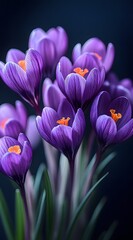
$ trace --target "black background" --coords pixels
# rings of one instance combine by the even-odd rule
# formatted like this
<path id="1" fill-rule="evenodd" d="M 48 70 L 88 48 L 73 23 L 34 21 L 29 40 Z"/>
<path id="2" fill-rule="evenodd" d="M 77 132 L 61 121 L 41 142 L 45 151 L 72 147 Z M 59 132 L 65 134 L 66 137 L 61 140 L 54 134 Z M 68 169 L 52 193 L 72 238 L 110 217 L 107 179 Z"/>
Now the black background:
<path id="1" fill-rule="evenodd" d="M 69 45 L 68 56 L 71 57 L 71 51 L 75 44 L 79 42 L 84 43 L 88 38 L 96 36 L 100 38 L 106 43 L 111 42 L 115 45 L 116 53 L 115 61 L 112 69 L 117 73 L 120 79 L 127 77 L 133 78 L 133 1 L 123 1 L 119 0 L 113 1 L 101 1 L 95 0 L 91 1 L 87 0 L 68 1 L 57 1 L 27 0 L 13 1 L 6 0 L 4 1 L 0 1 L 0 60 L 5 61 L 6 52 L 11 48 L 17 48 L 23 51 L 27 51 L 29 34 L 35 27 L 40 27 L 47 31 L 50 27 L 63 26 L 67 32 L 69 39 Z M 97 240 L 98 231 L 99 232 L 106 229 L 113 220 L 118 220 L 118 226 L 112 239 L 118 239 L 133 240 L 133 137 L 131 139 L 113 149 L 117 151 L 117 155 L 109 165 L 107 169 L 109 171 L 109 175 L 100 188 L 100 192 L 107 197 L 107 202 L 98 224 L 95 234 L 95 240 Z M 1 80 L 0 85 L 0 103 L 9 102 L 14 103 L 16 99 L 20 99 L 17 94 L 16 94 L 5 86 L 5 85 Z M 9 204 L 11 210 L 14 203 L 13 194 L 14 190 L 7 178 L 1 175 L 0 178 L 0 186 L 5 194 L 7 200 L 10 199 Z M 5 239 L 2 226 L 0 228 L 0 240 Z M 32 164 L 33 173 L 36 173 L 36 163 Z M 33 161 L 38 161 L 38 154 L 36 153 L 36 160 Z M 29 109 L 28 105 L 25 106 Z"/>

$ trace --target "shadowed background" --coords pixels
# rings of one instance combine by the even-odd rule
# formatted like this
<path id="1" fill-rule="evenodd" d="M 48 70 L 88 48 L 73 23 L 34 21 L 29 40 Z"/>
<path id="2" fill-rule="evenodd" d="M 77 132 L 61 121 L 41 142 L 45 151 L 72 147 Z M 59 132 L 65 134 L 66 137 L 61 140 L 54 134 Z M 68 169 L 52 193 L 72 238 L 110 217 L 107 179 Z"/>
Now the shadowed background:
<path id="1" fill-rule="evenodd" d="M 99 37 L 107 45 L 110 41 L 114 44 L 116 51 L 116 55 L 113 69 L 118 75 L 120 79 L 127 77 L 133 79 L 133 16 L 132 12 L 133 8 L 133 2 L 117 0 L 115 1 L 105 1 L 91 0 L 73 1 L 67 0 L 67 2 L 50 0 L 45 1 L 41 0 L 17 1 L 12 1 L 7 0 L 3 1 L 0 1 L 0 60 L 5 61 L 6 52 L 11 48 L 17 48 L 25 52 L 28 46 L 28 40 L 30 32 L 35 28 L 40 27 L 47 31 L 50 27 L 62 26 L 67 32 L 69 39 L 69 49 L 67 55 L 71 58 L 71 51 L 75 44 L 79 42 L 83 44 L 88 38 L 95 37 Z M 107 197 L 107 203 L 101 215 L 95 234 L 94 239 L 97 240 L 98 233 L 107 228 L 115 219 L 118 220 L 118 226 L 112 239 L 118 240 L 125 239 L 129 240 L 133 238 L 133 150 L 133 138 L 118 146 L 116 146 L 114 150 L 118 152 L 117 155 L 109 165 L 106 170 L 109 171 L 109 175 L 100 188 L 99 192 Z M 0 80 L 0 104 L 7 102 L 13 103 L 20 97 L 11 90 Z M 9 205 L 11 209 L 14 203 L 13 194 L 14 190 L 6 177 L 0 175 L 0 186 L 5 194 L 6 199 L 10 199 Z M 40 155 L 37 153 L 42 151 L 40 146 L 39 152 L 35 151 L 35 158 L 31 168 L 34 175 L 40 160 Z M 0 240 L 6 239 L 3 232 L 3 228 L 0 226 Z M 33 111 L 29 108 L 28 104 L 25 104 L 31 114 Z"/>

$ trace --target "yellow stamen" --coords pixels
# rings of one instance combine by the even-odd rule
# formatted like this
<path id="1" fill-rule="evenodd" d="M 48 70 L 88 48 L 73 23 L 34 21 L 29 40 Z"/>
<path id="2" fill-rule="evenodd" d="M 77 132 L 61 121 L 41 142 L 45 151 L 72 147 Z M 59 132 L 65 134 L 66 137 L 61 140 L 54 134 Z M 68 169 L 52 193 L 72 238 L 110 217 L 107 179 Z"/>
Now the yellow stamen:
<path id="1" fill-rule="evenodd" d="M 89 72 L 87 68 L 83 69 L 82 69 L 79 67 L 76 68 L 75 67 L 73 71 L 78 74 L 82 76 L 83 77 L 85 77 L 83 76 Z"/>
<path id="2" fill-rule="evenodd" d="M 5 127 L 6 123 L 8 120 L 8 118 L 4 119 L 0 122 L 0 126 L 3 130 Z"/>
<path id="3" fill-rule="evenodd" d="M 94 52 L 90 53 L 95 56 L 98 60 L 102 60 L 102 58 L 98 53 Z"/>
<path id="4" fill-rule="evenodd" d="M 70 119 L 69 117 L 65 118 L 64 117 L 60 119 L 56 122 L 61 125 L 65 125 L 68 126 L 68 123 Z"/>
<path id="5" fill-rule="evenodd" d="M 19 66 L 25 71 L 26 71 L 26 61 L 24 60 L 20 60 L 18 63 Z"/>
<path id="6" fill-rule="evenodd" d="M 120 113 L 116 113 L 116 110 L 114 109 L 110 109 L 111 116 L 114 121 L 116 122 L 120 119 L 122 118 L 122 114 Z"/>
<path id="7" fill-rule="evenodd" d="M 21 152 L 21 150 L 19 145 L 15 145 L 13 146 L 12 146 L 8 148 L 8 152 L 18 154 L 22 153 Z"/>

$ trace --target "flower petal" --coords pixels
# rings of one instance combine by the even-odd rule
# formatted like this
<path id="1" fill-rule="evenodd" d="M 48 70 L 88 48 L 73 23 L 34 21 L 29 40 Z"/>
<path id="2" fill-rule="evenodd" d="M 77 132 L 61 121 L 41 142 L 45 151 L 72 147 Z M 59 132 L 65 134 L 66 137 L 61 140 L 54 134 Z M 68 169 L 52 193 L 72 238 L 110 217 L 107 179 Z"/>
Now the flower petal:
<path id="1" fill-rule="evenodd" d="M 109 43 L 107 47 L 107 50 L 105 58 L 103 62 L 104 68 L 105 66 L 106 71 L 109 71 L 112 65 L 114 60 L 115 52 L 114 45 L 111 43 Z"/>
<path id="2" fill-rule="evenodd" d="M 133 135 L 133 119 L 132 119 L 127 123 L 123 126 L 123 127 L 119 129 L 114 140 L 116 142 L 114 143 L 119 143 L 124 141 L 129 138 Z"/>
<path id="3" fill-rule="evenodd" d="M 25 107 L 21 101 L 17 101 L 15 102 L 16 110 L 18 117 L 19 121 L 20 121 L 23 128 L 25 130 L 27 122 L 27 112 Z"/>
<path id="4" fill-rule="evenodd" d="M 22 128 L 21 124 L 16 120 L 12 119 L 8 121 L 7 122 L 5 125 L 5 135 L 8 136 L 15 138 L 18 138 L 19 133 L 24 131 Z"/>
<path id="5" fill-rule="evenodd" d="M 18 62 L 25 59 L 25 54 L 21 51 L 17 49 L 10 49 L 7 53 L 6 58 L 6 62 L 10 62 L 10 61 L 15 63 L 18 64 Z"/>
<path id="6" fill-rule="evenodd" d="M 75 62 L 77 58 L 81 55 L 81 45 L 79 42 L 78 45 L 77 43 L 73 49 L 72 56 L 73 62 Z"/>
<path id="7" fill-rule="evenodd" d="M 31 116 L 28 118 L 26 132 L 26 136 L 27 136 L 32 146 L 32 148 L 35 148 L 38 144 L 40 141 L 40 136 L 37 129 L 36 122 L 36 118 L 35 116 Z"/>
<path id="8" fill-rule="evenodd" d="M 113 142 L 117 132 L 117 129 L 116 124 L 112 118 L 106 115 L 102 115 L 100 116 L 99 116 L 96 122 L 96 131 L 100 142 L 106 146 L 112 143 Z"/>
<path id="9" fill-rule="evenodd" d="M 88 53 L 85 53 L 83 54 L 77 58 L 75 62 L 74 61 L 73 69 L 79 67 L 82 69 L 83 69 L 87 68 L 89 72 L 94 68 L 99 66 L 98 65 L 95 59 L 92 55 Z"/>
<path id="10" fill-rule="evenodd" d="M 85 42 L 82 48 L 82 52 L 84 53 L 85 52 L 91 52 L 99 54 L 102 58 L 104 58 L 106 53 L 105 45 L 104 44 L 100 39 L 96 38 L 91 38 Z"/>

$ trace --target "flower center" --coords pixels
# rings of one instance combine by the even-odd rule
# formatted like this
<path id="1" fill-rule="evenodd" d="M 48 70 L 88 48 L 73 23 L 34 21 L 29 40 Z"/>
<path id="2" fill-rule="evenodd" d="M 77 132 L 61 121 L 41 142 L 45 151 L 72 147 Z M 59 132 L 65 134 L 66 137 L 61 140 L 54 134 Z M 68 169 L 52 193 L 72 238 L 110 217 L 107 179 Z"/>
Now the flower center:
<path id="1" fill-rule="evenodd" d="M 64 117 L 58 120 L 57 121 L 58 124 L 68 126 L 68 123 L 70 119 L 69 117 L 65 118 Z"/>
<path id="2" fill-rule="evenodd" d="M 73 71 L 78 74 L 82 76 L 83 77 L 85 77 L 83 76 L 89 72 L 87 68 L 83 69 L 82 69 L 79 67 L 76 68 L 75 67 Z"/>
<path id="3" fill-rule="evenodd" d="M 8 120 L 8 118 L 4 119 L 0 122 L 0 126 L 3 130 L 5 127 L 6 123 Z"/>
<path id="4" fill-rule="evenodd" d="M 15 145 L 13 146 L 12 146 L 8 148 L 8 152 L 18 154 L 22 153 L 21 152 L 21 150 L 19 145 Z"/>
<path id="5" fill-rule="evenodd" d="M 94 52 L 90 53 L 95 56 L 98 60 L 102 60 L 102 58 L 98 53 Z"/>
<path id="6" fill-rule="evenodd" d="M 26 71 L 26 61 L 24 60 L 20 60 L 18 63 L 19 66 L 25 71 Z"/>
<path id="7" fill-rule="evenodd" d="M 111 116 L 114 121 L 116 122 L 120 119 L 122 118 L 122 114 L 120 113 L 116 113 L 116 110 L 114 109 L 110 109 Z"/>

